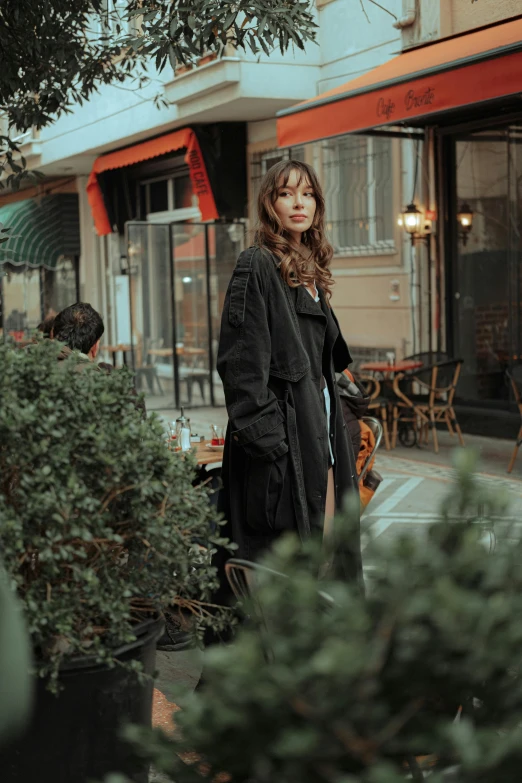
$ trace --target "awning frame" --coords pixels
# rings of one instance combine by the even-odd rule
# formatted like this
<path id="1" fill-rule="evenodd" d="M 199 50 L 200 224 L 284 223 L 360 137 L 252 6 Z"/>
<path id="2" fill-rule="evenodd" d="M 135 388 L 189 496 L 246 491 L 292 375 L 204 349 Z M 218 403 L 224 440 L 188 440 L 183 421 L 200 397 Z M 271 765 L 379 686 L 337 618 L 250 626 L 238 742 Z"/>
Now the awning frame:
<path id="1" fill-rule="evenodd" d="M 147 140 L 101 156 L 96 159 L 88 179 L 87 192 L 97 234 L 101 236 L 112 233 L 112 227 L 108 215 L 102 191 L 98 179 L 98 175 L 105 172 L 130 166 L 173 152 L 185 149 L 185 160 L 188 166 L 194 192 L 197 196 L 203 220 L 217 220 L 219 216 L 197 136 L 193 128 L 185 127 L 152 139 Z"/>

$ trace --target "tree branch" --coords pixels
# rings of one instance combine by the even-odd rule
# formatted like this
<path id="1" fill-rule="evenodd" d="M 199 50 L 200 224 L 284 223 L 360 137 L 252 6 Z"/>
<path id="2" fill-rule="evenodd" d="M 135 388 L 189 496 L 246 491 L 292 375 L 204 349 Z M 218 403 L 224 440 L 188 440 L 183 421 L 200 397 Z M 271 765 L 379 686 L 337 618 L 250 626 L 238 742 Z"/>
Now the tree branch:
<path id="1" fill-rule="evenodd" d="M 358 0 L 360 1 L 360 5 L 364 15 L 365 15 L 366 19 L 368 23 L 372 23 L 371 22 L 365 7 L 364 4 L 363 0 Z"/>
<path id="2" fill-rule="evenodd" d="M 368 1 L 387 13 L 387 14 L 391 16 L 397 21 L 398 21 L 398 17 L 392 12 L 388 9 L 383 6 L 376 0 L 368 0 Z M 361 0 L 361 5 L 363 1 L 364 0 Z"/>

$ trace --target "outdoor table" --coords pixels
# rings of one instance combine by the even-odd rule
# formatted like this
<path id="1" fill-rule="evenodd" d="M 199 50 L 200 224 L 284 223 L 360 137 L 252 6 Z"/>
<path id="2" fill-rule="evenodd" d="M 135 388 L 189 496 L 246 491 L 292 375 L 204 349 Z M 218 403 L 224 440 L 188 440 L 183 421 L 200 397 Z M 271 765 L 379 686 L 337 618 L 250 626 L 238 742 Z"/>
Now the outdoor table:
<path id="1" fill-rule="evenodd" d="M 112 362 L 114 367 L 116 367 L 116 359 L 117 353 L 121 351 L 123 359 L 123 364 L 126 365 L 127 364 L 126 353 L 131 351 L 132 349 L 131 345 L 125 344 L 119 344 L 117 345 L 109 345 L 105 346 L 102 350 L 106 351 L 112 355 Z"/>
<path id="2" fill-rule="evenodd" d="M 360 369 L 364 371 L 382 374 L 385 379 L 388 379 L 399 373 L 417 369 L 423 366 L 422 362 L 414 360 L 406 360 L 391 363 L 385 361 L 377 362 L 369 362 L 361 365 Z"/>
<path id="3" fill-rule="evenodd" d="M 200 442 L 192 445 L 196 446 L 194 448 L 198 465 L 203 466 L 220 463 L 223 461 L 223 450 L 216 451 L 208 448 L 205 442 Z"/>
<path id="4" fill-rule="evenodd" d="M 423 363 L 417 360 L 404 360 L 391 363 L 386 361 L 378 362 L 369 362 L 361 365 L 360 370 L 376 374 L 381 375 L 383 384 L 382 395 L 386 401 L 388 421 L 392 421 L 393 416 L 392 414 L 395 400 L 397 399 L 393 389 L 393 382 L 396 374 L 403 373 L 423 367 Z M 416 443 L 416 434 L 414 430 L 413 444 Z"/>
<path id="5" fill-rule="evenodd" d="M 202 442 L 193 443 L 190 451 L 196 455 L 197 464 L 201 467 L 221 463 L 223 460 L 223 451 L 218 449 L 218 451 L 207 448 L 206 442 L 200 441 Z M 189 452 L 178 451 L 174 454 L 182 455 Z"/>

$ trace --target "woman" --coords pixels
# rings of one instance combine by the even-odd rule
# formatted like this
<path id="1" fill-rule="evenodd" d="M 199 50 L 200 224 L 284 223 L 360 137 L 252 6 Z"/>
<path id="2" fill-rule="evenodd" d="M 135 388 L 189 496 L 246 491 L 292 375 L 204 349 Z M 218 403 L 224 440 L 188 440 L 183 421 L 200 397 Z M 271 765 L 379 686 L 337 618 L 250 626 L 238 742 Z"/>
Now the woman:
<path id="1" fill-rule="evenodd" d="M 223 502 L 231 539 L 238 545 L 238 555 L 253 561 L 285 530 L 296 530 L 304 541 L 315 531 L 325 533 L 348 491 L 357 491 L 353 452 L 347 438 L 334 373 L 344 370 L 352 360 L 329 302 L 333 284 L 329 267 L 333 251 L 325 236 L 323 195 L 314 170 L 304 162 L 284 161 L 269 169 L 262 182 L 258 199 L 259 223 L 255 245 L 240 255 L 225 299 L 218 356 L 218 371 L 223 382 L 229 418 L 223 464 Z M 347 577 L 360 578 L 361 568 L 358 531 L 350 548 Z"/>

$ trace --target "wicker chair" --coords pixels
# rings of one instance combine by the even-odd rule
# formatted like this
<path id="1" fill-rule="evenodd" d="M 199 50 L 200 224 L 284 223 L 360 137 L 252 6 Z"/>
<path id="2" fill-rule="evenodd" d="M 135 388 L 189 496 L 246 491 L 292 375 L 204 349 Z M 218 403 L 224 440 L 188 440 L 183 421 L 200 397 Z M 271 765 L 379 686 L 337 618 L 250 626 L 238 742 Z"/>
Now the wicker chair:
<path id="1" fill-rule="evenodd" d="M 451 435 L 456 432 L 461 446 L 465 445 L 453 406 L 454 397 L 463 362 L 459 358 L 441 362 L 407 373 L 398 374 L 394 379 L 393 388 L 397 399 L 393 407 L 393 419 L 392 448 L 396 445 L 399 418 L 404 421 L 413 421 L 421 434 L 421 441 L 424 434 L 427 442 L 431 428 L 435 452 L 439 450 L 438 438 L 436 427 L 438 422 L 445 422 Z M 420 390 L 420 394 L 412 393 L 415 386 Z"/>
<path id="2" fill-rule="evenodd" d="M 364 389 L 366 393 L 370 398 L 370 403 L 367 411 L 378 415 L 382 424 L 385 446 L 386 450 L 390 451 L 390 442 L 388 422 L 388 417 L 389 399 L 381 395 L 381 385 L 379 381 L 373 377 L 368 375 L 358 375 L 357 379 Z"/>

